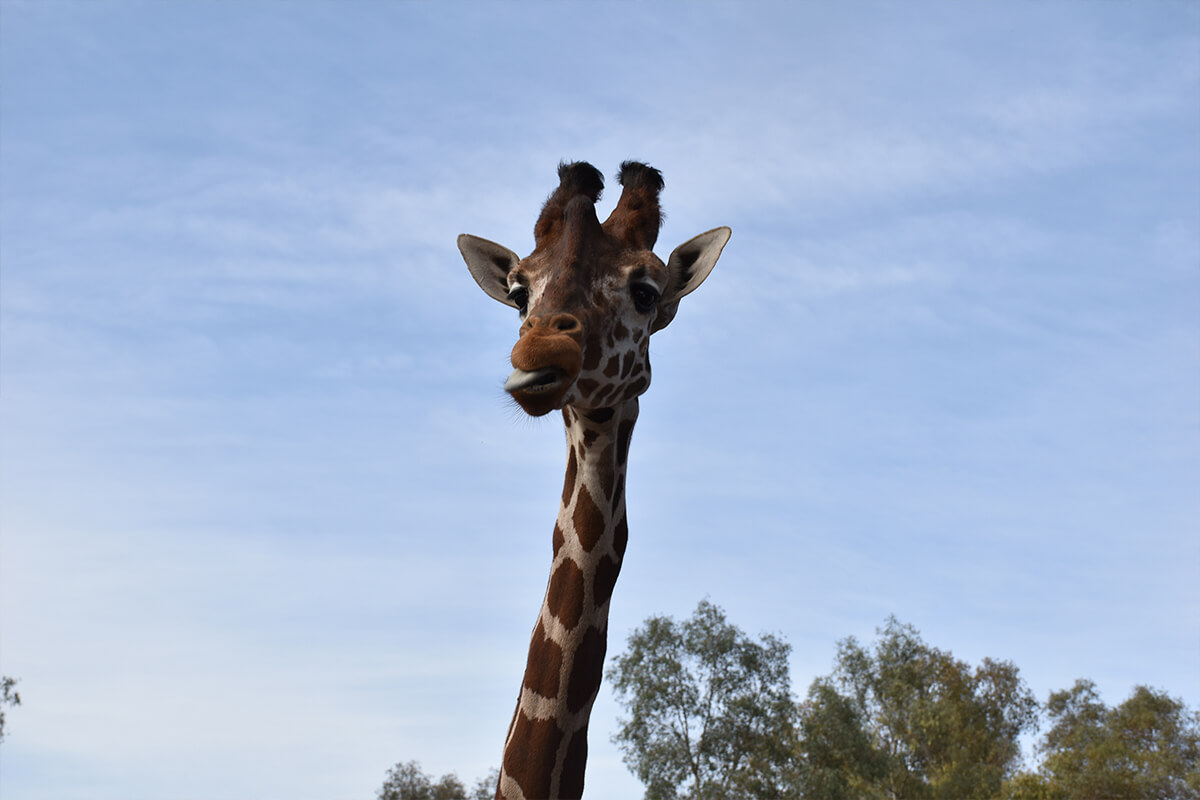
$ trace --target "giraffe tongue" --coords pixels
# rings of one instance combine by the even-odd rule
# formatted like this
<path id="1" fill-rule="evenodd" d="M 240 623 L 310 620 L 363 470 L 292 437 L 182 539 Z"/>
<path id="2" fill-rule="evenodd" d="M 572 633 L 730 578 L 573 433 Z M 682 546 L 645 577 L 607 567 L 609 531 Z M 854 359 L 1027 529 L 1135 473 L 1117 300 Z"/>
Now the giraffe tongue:
<path id="1" fill-rule="evenodd" d="M 532 371 L 527 371 L 520 369 L 514 369 L 504 385 L 504 390 L 508 392 L 522 391 L 528 393 L 548 390 L 558 383 L 559 377 L 558 370 L 548 367 Z"/>

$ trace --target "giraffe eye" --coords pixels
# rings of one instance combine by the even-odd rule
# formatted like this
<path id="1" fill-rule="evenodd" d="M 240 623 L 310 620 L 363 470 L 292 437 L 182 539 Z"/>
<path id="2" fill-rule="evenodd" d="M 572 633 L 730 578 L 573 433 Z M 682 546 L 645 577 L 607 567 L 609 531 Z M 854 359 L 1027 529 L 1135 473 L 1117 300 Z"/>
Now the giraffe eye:
<path id="1" fill-rule="evenodd" d="M 517 286 L 511 289 L 507 296 L 508 300 L 518 307 L 519 311 L 523 314 L 526 310 L 529 298 L 528 291 L 525 287 Z"/>
<path id="2" fill-rule="evenodd" d="M 659 293 L 655 287 L 647 284 L 634 284 L 631 288 L 631 295 L 635 306 L 639 312 L 647 313 L 653 309 L 660 299 Z"/>

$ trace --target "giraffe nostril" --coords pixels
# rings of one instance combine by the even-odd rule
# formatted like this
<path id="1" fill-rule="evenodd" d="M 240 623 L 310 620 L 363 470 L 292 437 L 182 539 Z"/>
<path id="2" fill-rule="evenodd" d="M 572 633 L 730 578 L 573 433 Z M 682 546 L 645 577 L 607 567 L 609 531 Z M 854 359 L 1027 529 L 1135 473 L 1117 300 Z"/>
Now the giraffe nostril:
<path id="1" fill-rule="evenodd" d="M 581 324 L 575 316 L 568 314 L 562 314 L 555 317 L 552 323 L 553 328 L 558 331 L 564 333 L 569 333 L 580 329 Z"/>
<path id="2" fill-rule="evenodd" d="M 582 331 L 582 323 L 577 317 L 568 313 L 562 313 L 549 316 L 530 316 L 523 323 L 520 330 L 521 336 L 538 328 L 544 333 L 562 334 L 576 336 Z"/>

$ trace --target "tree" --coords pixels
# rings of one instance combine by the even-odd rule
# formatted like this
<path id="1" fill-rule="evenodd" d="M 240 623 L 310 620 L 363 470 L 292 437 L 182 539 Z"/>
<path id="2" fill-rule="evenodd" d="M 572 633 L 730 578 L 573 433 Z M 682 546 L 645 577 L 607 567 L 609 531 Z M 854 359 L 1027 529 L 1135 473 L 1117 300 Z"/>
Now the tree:
<path id="1" fill-rule="evenodd" d="M 494 770 L 478 781 L 469 795 L 463 783 L 452 773 L 444 775 L 435 783 L 421 768 L 419 762 L 413 761 L 398 763 L 388 771 L 383 785 L 377 793 L 378 800 L 492 800 L 498 780 L 498 771 Z"/>
<path id="2" fill-rule="evenodd" d="M 818 679 L 811 685 L 806 701 L 801 705 L 799 717 L 800 747 L 806 768 L 804 796 L 806 800 L 864 800 L 882 796 L 880 784 L 887 771 L 887 756 L 876 748 L 866 730 L 866 722 L 860 709 L 851 698 L 843 697 L 826 679 Z"/>
<path id="3" fill-rule="evenodd" d="M 801 712 L 801 751 L 810 769 L 808 782 L 825 797 L 891 797 L 964 800 L 996 797 L 1020 760 L 1019 735 L 1036 727 L 1038 704 L 1011 663 L 986 659 L 976 669 L 923 642 L 915 629 L 891 617 L 872 651 L 865 650 L 852 636 L 840 643 L 834 675 L 815 683 Z"/>
<path id="4" fill-rule="evenodd" d="M 1121 798 L 1129 800 L 1183 800 L 1200 798 L 1200 716 L 1166 693 L 1143 686 L 1135 687 L 1129 698 L 1114 709 L 1100 701 L 1094 682 L 1079 679 L 1072 689 L 1052 693 L 1046 706 L 1051 726 L 1038 749 L 1044 756 L 1040 775 L 1024 774 L 1021 783 L 1008 793 L 1014 798 L 1034 797 L 1037 790 L 1053 800 L 1081 800 L 1085 798 Z"/>
<path id="5" fill-rule="evenodd" d="M 797 797 L 798 781 L 795 771 L 795 710 L 788 669 L 789 645 L 769 634 L 755 641 L 727 622 L 722 609 L 703 600 L 690 619 L 680 623 L 668 617 L 651 617 L 629 637 L 627 651 L 616 658 L 608 674 L 617 697 L 628 713 L 612 740 L 623 749 L 625 761 L 647 788 L 647 800 L 769 798 Z"/>
<path id="6" fill-rule="evenodd" d="M 4 706 L 9 706 L 14 707 L 21 705 L 21 699 L 19 693 L 15 691 L 15 687 L 19 680 L 6 676 L 0 677 L 0 742 L 2 742 L 6 733 L 6 719 Z"/>

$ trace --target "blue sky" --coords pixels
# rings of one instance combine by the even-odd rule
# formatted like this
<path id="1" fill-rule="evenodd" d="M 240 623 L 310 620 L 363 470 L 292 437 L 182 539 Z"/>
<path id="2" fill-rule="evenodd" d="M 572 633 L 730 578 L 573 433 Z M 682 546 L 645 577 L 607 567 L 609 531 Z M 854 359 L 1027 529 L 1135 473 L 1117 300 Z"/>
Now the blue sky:
<path id="1" fill-rule="evenodd" d="M 632 538 L 612 609 L 610 652 L 649 614 L 686 615 L 707 596 L 748 632 L 777 632 L 790 641 L 796 693 L 830 670 L 838 638 L 869 640 L 890 613 L 962 659 L 1011 658 L 1040 697 L 1089 676 L 1114 704 L 1143 682 L 1200 705 L 1200 315 L 1200 12 L 1193 3 L 763 3 L 0 2 L 0 672 L 22 678 L 0 766 L 4 798 L 370 798 L 396 760 L 473 780 L 497 763 L 545 578 L 564 455 L 560 423 L 522 420 L 500 391 L 518 319 L 475 287 L 453 244 L 466 231 L 529 252 L 534 219 L 561 159 L 590 160 L 610 177 L 627 157 L 655 164 L 666 179 L 660 253 L 717 224 L 735 231 L 717 269 L 652 346 L 655 374 L 634 437 L 628 494 Z M 610 739 L 620 709 L 604 689 L 593 714 L 589 798 L 639 796 Z"/>

